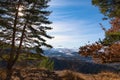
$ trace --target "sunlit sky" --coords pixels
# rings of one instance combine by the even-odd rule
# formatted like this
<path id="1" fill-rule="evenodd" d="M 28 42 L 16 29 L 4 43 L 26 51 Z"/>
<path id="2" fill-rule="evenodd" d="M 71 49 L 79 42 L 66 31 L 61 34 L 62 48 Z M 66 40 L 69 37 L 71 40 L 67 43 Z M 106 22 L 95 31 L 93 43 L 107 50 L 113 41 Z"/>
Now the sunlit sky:
<path id="1" fill-rule="evenodd" d="M 103 14 L 100 13 L 99 9 L 91 4 L 91 0 L 50 0 L 52 1 L 48 4 L 50 5 L 49 10 L 52 11 L 53 11 L 49 18 L 53 23 L 51 26 L 53 27 L 53 30 L 52 30 L 47 33 L 55 37 L 54 39 L 46 41 L 49 43 L 54 47 L 56 48 L 60 47 L 67 48 L 79 48 L 79 47 L 84 45 L 88 43 L 88 42 L 92 43 L 99 40 L 99 38 L 103 39 L 104 37 L 104 32 L 101 28 L 99 24 L 100 23 L 102 23 L 104 27 L 109 28 L 109 22 L 107 21 L 103 21 L 102 18 L 104 17 Z"/>

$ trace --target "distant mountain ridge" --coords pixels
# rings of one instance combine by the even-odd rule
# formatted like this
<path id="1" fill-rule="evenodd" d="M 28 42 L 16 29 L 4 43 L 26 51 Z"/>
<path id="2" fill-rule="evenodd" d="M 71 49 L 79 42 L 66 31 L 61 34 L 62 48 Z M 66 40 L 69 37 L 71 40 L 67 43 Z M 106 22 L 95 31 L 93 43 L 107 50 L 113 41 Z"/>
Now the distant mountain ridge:
<path id="1" fill-rule="evenodd" d="M 74 49 L 62 48 L 51 48 L 53 49 L 48 49 L 44 50 L 44 55 L 49 57 L 53 57 L 54 59 L 54 57 L 58 59 L 62 59 L 73 60 L 78 60 L 88 62 L 92 62 L 92 58 L 90 57 L 84 57 L 79 55 L 81 54 L 78 54 L 78 50 Z"/>

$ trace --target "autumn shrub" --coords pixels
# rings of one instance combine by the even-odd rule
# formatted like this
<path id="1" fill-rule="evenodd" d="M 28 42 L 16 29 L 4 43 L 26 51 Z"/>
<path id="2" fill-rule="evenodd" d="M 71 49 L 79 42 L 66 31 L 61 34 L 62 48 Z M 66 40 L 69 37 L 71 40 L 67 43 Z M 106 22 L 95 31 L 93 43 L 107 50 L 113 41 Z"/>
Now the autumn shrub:
<path id="1" fill-rule="evenodd" d="M 112 26 L 110 29 L 106 30 L 102 25 L 103 24 L 100 24 L 102 28 L 105 32 L 105 38 L 103 40 L 99 40 L 98 42 L 91 44 L 90 44 L 80 47 L 79 52 L 80 55 L 87 56 L 92 56 L 93 58 L 96 62 L 105 63 L 116 62 L 120 62 L 120 18 L 116 17 L 117 18 L 112 19 L 110 23 Z"/>
<path id="2" fill-rule="evenodd" d="M 103 63 L 112 62 L 120 62 L 120 44 L 117 44 L 115 43 L 109 46 L 106 46 L 106 47 L 100 44 L 94 44 L 88 45 L 81 47 L 80 48 L 79 53 L 84 56 L 92 56 L 93 59 L 97 62 Z"/>

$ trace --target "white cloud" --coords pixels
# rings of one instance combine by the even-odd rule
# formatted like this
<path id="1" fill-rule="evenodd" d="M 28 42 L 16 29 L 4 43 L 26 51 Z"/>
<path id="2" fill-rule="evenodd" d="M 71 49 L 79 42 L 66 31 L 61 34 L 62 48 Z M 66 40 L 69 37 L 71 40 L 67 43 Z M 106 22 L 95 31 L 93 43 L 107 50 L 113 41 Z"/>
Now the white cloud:
<path id="1" fill-rule="evenodd" d="M 98 40 L 99 38 L 103 38 L 104 37 L 104 33 L 100 27 L 99 24 L 98 19 L 99 21 L 98 17 L 101 19 L 98 15 L 96 18 L 96 15 L 98 14 L 90 13 L 89 15 L 89 11 L 84 10 L 83 7 L 84 5 L 84 8 L 89 10 L 91 11 L 92 9 L 91 10 L 91 5 L 90 0 L 51 0 L 50 5 L 51 8 L 49 9 L 53 9 L 53 13 L 51 14 L 50 18 L 53 22 L 53 24 L 51 24 L 51 27 L 53 27 L 53 30 L 49 31 L 49 33 L 47 33 L 55 37 L 54 39 L 46 41 L 55 47 L 60 46 L 60 45 L 68 48 L 69 47 L 75 47 L 79 48 L 80 46 L 85 44 L 86 42 L 87 44 L 89 40 L 91 43 Z M 94 18 L 92 19 L 89 18 Z M 90 9 L 89 7 L 90 5 Z M 86 7 L 87 5 L 87 8 Z"/>
<path id="2" fill-rule="evenodd" d="M 96 41 L 98 41 L 99 38 L 103 38 L 104 37 L 104 33 L 103 33 L 101 28 L 99 26 L 97 29 L 97 25 L 92 22 L 92 21 L 90 22 L 82 20 L 69 20 L 67 21 L 59 21 L 55 22 L 50 26 L 53 26 L 53 30 L 48 34 L 52 34 L 55 38 L 51 40 L 48 40 L 48 43 L 52 44 L 55 47 L 59 47 L 57 46 L 61 45 L 68 48 L 73 47 L 80 47 L 80 45 L 83 45 L 89 41 L 92 43 Z"/>
<path id="3" fill-rule="evenodd" d="M 71 48 L 75 47 L 79 48 L 79 47 L 88 43 L 88 42 L 92 43 L 96 41 L 94 40 L 98 41 L 100 35 L 103 35 L 103 33 L 100 33 L 96 34 L 86 34 L 77 36 L 76 34 L 76 36 L 74 35 L 70 36 L 72 35 L 55 35 L 55 38 L 51 40 L 46 41 L 55 47 L 62 46 L 67 48 Z"/>
<path id="4" fill-rule="evenodd" d="M 91 32 L 90 34 L 95 33 L 93 32 L 97 32 L 94 30 L 98 30 L 101 31 L 99 30 L 103 31 L 102 30 L 99 26 L 99 24 L 96 25 L 95 23 L 91 21 L 90 23 L 90 21 L 80 20 L 62 20 L 64 21 L 60 21 L 52 22 L 54 23 L 50 25 L 53 27 L 53 30 L 50 31 L 50 33 L 62 33 L 60 34 L 65 33 L 71 33 L 76 34 L 74 33 L 78 34 L 82 34 L 86 33 Z"/>
<path id="5" fill-rule="evenodd" d="M 51 6 L 52 7 L 59 7 L 72 6 L 84 6 L 89 4 L 89 2 L 87 1 L 81 1 L 81 2 L 78 0 L 51 0 L 51 2 L 49 3 Z"/>
<path id="6" fill-rule="evenodd" d="M 75 16 L 74 14 L 79 14 L 80 11 L 76 11 L 72 10 L 73 11 L 52 11 L 54 12 L 50 15 L 50 19 L 51 18 L 54 20 L 59 20 L 57 21 L 61 20 L 60 21 L 71 18 Z"/>

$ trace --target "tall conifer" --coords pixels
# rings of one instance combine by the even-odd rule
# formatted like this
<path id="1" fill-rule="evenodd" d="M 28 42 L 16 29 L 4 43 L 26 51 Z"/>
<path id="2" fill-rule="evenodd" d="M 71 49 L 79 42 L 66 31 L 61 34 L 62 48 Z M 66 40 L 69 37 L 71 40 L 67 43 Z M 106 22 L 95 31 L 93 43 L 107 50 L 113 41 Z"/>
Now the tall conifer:
<path id="1" fill-rule="evenodd" d="M 51 12 L 46 10 L 46 9 L 48 6 L 49 8 L 48 3 L 50 0 L 0 0 L 0 42 L 6 43 L 11 45 L 8 59 L 7 60 L 7 76 L 6 80 L 10 80 L 12 73 L 12 68 L 19 57 L 19 55 L 21 52 L 21 50 L 23 47 L 28 49 L 29 48 L 33 48 L 39 53 L 43 52 L 42 51 L 41 46 L 53 47 L 51 45 L 47 44 L 45 38 L 51 38 L 49 39 L 53 38 L 47 34 L 47 30 L 51 30 L 52 28 L 47 25 L 52 23 L 48 20 L 48 16 L 49 16 Z"/>

